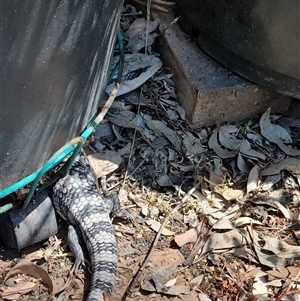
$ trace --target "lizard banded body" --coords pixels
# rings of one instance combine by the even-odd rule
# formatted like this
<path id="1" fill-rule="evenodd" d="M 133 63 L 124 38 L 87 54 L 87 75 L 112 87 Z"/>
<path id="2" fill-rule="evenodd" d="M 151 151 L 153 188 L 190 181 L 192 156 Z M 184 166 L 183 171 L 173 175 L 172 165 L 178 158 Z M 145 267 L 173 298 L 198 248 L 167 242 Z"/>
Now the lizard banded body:
<path id="1" fill-rule="evenodd" d="M 112 195 L 105 199 L 102 198 L 98 186 L 97 178 L 84 152 L 82 150 L 74 161 L 67 175 L 56 183 L 53 189 L 53 194 L 52 198 L 55 209 L 69 223 L 68 234 L 68 243 L 75 256 L 75 262 L 71 272 L 76 273 L 81 264 L 84 264 L 84 257 L 82 249 L 79 244 L 79 239 L 82 234 L 90 256 L 92 271 L 91 287 L 86 301 L 101 301 L 112 292 L 116 276 L 117 262 L 117 254 L 116 241 L 110 219 L 110 213 L 112 212 L 116 215 L 129 215 L 121 211 L 117 196 Z M 121 95 L 130 92 L 138 87 L 148 79 L 161 67 L 162 63 L 157 57 L 148 55 L 139 54 L 125 55 L 124 68 L 119 91 L 117 95 Z M 110 93 L 113 88 L 114 83 L 110 83 L 107 87 L 106 92 Z M 118 58 L 114 58 L 111 69 L 117 64 Z M 111 82 L 116 78 L 112 77 Z"/>
<path id="2" fill-rule="evenodd" d="M 53 194 L 52 198 L 55 209 L 69 223 L 68 236 L 68 243 L 75 256 L 75 262 L 71 272 L 76 273 L 80 265 L 84 263 L 84 255 L 79 243 L 80 234 L 82 234 L 90 256 L 92 271 L 91 287 L 86 301 L 103 301 L 103 294 L 111 294 L 115 282 L 117 265 L 117 255 L 116 240 L 111 223 L 109 213 L 113 212 L 118 215 L 122 214 L 119 206 L 119 202 L 117 196 L 113 195 L 105 199 L 101 196 L 98 186 L 97 179 L 91 166 L 84 152 L 82 150 L 73 163 L 67 175 L 56 183 L 53 189 Z"/>

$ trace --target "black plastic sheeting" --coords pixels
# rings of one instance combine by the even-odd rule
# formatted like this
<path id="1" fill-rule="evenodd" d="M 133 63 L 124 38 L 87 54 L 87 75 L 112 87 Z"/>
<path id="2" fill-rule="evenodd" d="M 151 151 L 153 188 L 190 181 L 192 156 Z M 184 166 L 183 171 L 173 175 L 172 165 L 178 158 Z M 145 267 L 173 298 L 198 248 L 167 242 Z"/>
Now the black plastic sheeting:
<path id="1" fill-rule="evenodd" d="M 300 99 L 300 0 L 255 0 L 251 1 L 245 0 L 236 1 L 228 0 L 176 0 L 180 8 L 193 23 L 199 34 L 198 44 L 204 50 L 225 66 L 251 81 L 259 84 L 265 87 Z"/>
<path id="2" fill-rule="evenodd" d="M 119 21 L 123 1 L 117 0 L 1 0 L 0 5 L 1 44 L 0 113 L 0 190 L 5 188 L 35 171 L 61 147 L 68 141 L 79 135 L 97 109 L 99 101 L 103 98 L 106 85 L 109 66 L 116 38 L 116 31 Z"/>

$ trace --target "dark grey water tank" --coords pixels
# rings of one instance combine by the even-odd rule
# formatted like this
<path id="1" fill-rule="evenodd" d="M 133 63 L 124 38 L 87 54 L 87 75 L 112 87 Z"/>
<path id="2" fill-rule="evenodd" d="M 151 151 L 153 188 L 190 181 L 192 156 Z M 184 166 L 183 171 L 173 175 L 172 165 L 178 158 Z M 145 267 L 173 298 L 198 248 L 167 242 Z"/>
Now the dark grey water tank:
<path id="1" fill-rule="evenodd" d="M 217 0 L 177 0 L 178 5 L 183 12 L 193 23 L 199 34 L 198 45 L 222 64 L 251 81 L 271 89 L 300 99 L 300 0 L 255 0 L 251 1 L 245 0 L 236 1 L 228 0 L 221 1 Z"/>
<path id="2" fill-rule="evenodd" d="M 2 0 L 0 4 L 1 71 L 0 90 L 0 190 L 5 188 L 41 167 L 48 158 L 68 141 L 79 135 L 97 108 L 99 101 L 104 95 L 110 61 L 115 43 L 115 36 L 123 2 L 118 0 L 82 0 L 78 1 L 68 0 Z"/>

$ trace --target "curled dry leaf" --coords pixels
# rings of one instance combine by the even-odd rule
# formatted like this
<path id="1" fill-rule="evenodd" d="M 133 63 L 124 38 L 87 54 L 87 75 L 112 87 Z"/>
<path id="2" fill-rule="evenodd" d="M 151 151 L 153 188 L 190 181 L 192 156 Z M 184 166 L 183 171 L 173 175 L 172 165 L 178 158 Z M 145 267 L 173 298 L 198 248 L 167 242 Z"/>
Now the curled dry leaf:
<path id="1" fill-rule="evenodd" d="M 214 150 L 214 151 L 219 157 L 224 159 L 227 158 L 231 158 L 237 155 L 235 151 L 228 151 L 228 150 L 221 147 L 218 141 L 218 130 L 215 130 L 214 132 L 209 139 L 208 144 L 210 148 Z"/>
<path id="2" fill-rule="evenodd" d="M 278 174 L 283 170 L 287 170 L 294 174 L 300 174 L 300 159 L 294 158 L 288 158 L 286 159 L 285 159 L 276 164 L 271 164 L 260 172 L 260 175 L 263 176 L 273 175 Z"/>
<path id="3" fill-rule="evenodd" d="M 228 149 L 236 151 L 240 146 L 243 140 L 239 139 L 238 139 L 229 133 L 225 128 L 225 126 L 221 126 L 219 129 L 219 140 L 222 146 L 223 146 Z"/>
<path id="4" fill-rule="evenodd" d="M 188 243 L 192 243 L 196 242 L 198 236 L 200 232 L 200 229 L 198 228 L 193 228 L 186 231 L 186 232 L 179 235 L 175 235 L 175 236 L 174 240 L 179 247 L 181 247 Z"/>
<path id="5" fill-rule="evenodd" d="M 262 223 L 249 217 L 242 217 L 238 218 L 235 222 L 235 227 L 241 227 L 248 224 L 255 224 L 262 225 Z"/>
<path id="6" fill-rule="evenodd" d="M 293 156 L 298 156 L 300 155 L 300 151 L 290 148 L 284 144 L 279 134 L 276 130 L 276 126 L 275 129 L 273 125 L 270 121 L 270 107 L 262 116 L 259 123 L 260 124 L 261 134 L 269 141 L 276 144 L 280 149 L 288 155 Z"/>
<path id="7" fill-rule="evenodd" d="M 30 262 L 22 262 L 16 265 L 9 271 L 4 280 L 5 281 L 13 275 L 18 274 L 27 274 L 32 276 L 36 278 L 41 278 L 48 286 L 50 294 L 52 295 L 53 291 L 53 284 L 51 279 L 46 271 L 41 267 L 34 264 Z"/>

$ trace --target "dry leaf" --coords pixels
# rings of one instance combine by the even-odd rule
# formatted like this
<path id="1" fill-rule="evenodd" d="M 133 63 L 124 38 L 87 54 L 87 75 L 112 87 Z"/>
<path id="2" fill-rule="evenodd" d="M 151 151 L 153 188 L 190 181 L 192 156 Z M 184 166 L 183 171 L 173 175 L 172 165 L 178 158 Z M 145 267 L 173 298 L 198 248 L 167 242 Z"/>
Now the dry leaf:
<path id="1" fill-rule="evenodd" d="M 249 217 L 242 217 L 238 218 L 235 222 L 235 227 L 241 227 L 248 224 L 255 224 L 262 225 L 262 223 Z"/>
<path id="2" fill-rule="evenodd" d="M 238 247 L 247 243 L 246 237 L 248 237 L 248 236 L 247 232 L 242 229 L 241 230 L 235 229 L 222 233 L 214 233 L 210 235 L 205 244 L 201 252 L 201 254 L 205 254 L 207 252 L 211 251 L 215 252 L 219 250 L 223 250 L 230 249 L 236 247 Z"/>
<path id="3" fill-rule="evenodd" d="M 171 279 L 166 283 L 165 284 L 166 287 L 170 287 L 175 285 L 177 280 L 177 277 L 176 277 L 172 279 Z"/>
<path id="4" fill-rule="evenodd" d="M 157 29 L 158 24 L 158 20 L 151 21 L 147 20 L 144 18 L 137 18 L 130 26 L 128 30 L 124 33 L 124 37 L 129 38 L 130 41 L 136 36 L 138 35 L 145 34 L 148 26 L 148 32 L 150 33 Z"/>
<path id="5" fill-rule="evenodd" d="M 194 278 L 190 281 L 190 284 L 193 284 L 200 285 L 203 280 L 204 276 L 204 274 L 200 275 Z"/>
<path id="6" fill-rule="evenodd" d="M 203 293 L 199 293 L 198 296 L 199 301 L 212 301 L 212 299 L 210 299 L 207 295 Z"/>
<path id="7" fill-rule="evenodd" d="M 175 149 L 179 152 L 181 152 L 181 148 L 182 144 L 176 132 L 165 125 L 162 121 L 158 120 L 145 120 L 146 123 L 149 128 L 151 129 L 159 136 L 162 134 L 174 145 Z"/>
<path id="8" fill-rule="evenodd" d="M 247 182 L 247 194 L 252 191 L 256 190 L 258 186 L 259 170 L 259 168 L 255 165 L 250 171 Z"/>
<path id="9" fill-rule="evenodd" d="M 148 216 L 148 213 L 149 209 L 148 204 L 144 204 L 146 205 L 143 205 L 141 211 L 144 216 Z"/>
<path id="10" fill-rule="evenodd" d="M 256 276 L 261 276 L 268 275 L 264 272 L 263 272 L 261 267 L 251 267 L 253 268 L 248 268 L 246 273 L 243 276 L 244 279 L 253 278 Z"/>
<path id="11" fill-rule="evenodd" d="M 252 149 L 248 149 L 250 150 L 244 152 L 240 151 L 242 152 L 244 156 L 251 158 L 257 159 L 266 160 L 266 156 L 263 154 L 259 152 Z"/>
<path id="12" fill-rule="evenodd" d="M 281 180 L 281 178 L 282 178 L 280 174 L 276 174 L 278 175 L 272 175 L 267 177 L 263 183 L 261 183 L 260 188 L 261 190 L 266 191 L 267 191 Z"/>
<path id="13" fill-rule="evenodd" d="M 22 262 L 16 265 L 9 271 L 4 280 L 5 281 L 13 275 L 18 274 L 27 274 L 32 276 L 36 278 L 40 278 L 48 285 L 49 291 L 52 296 L 53 292 L 53 284 L 51 279 L 46 271 L 41 267 L 34 264 L 30 262 Z"/>
<path id="14" fill-rule="evenodd" d="M 183 143 L 187 150 L 188 155 L 198 155 L 205 152 L 205 150 L 201 144 L 200 141 L 200 139 L 193 136 L 190 132 L 186 132 L 183 138 Z"/>
<path id="15" fill-rule="evenodd" d="M 174 285 L 176 286 L 172 286 L 168 291 L 167 289 L 166 294 L 174 296 L 177 296 L 181 294 L 187 294 L 190 290 L 189 286 L 181 285 Z"/>
<path id="16" fill-rule="evenodd" d="M 235 137 L 226 131 L 224 126 L 221 126 L 219 129 L 219 140 L 221 145 L 228 149 L 235 151 L 239 148 L 243 140 L 235 138 Z"/>
<path id="17" fill-rule="evenodd" d="M 223 148 L 219 145 L 218 138 L 218 130 L 215 130 L 214 132 L 209 139 L 208 144 L 210 148 L 214 150 L 214 151 L 219 157 L 224 159 L 227 158 L 231 158 L 237 155 L 235 151 L 228 151 L 228 150 Z"/>
<path id="18" fill-rule="evenodd" d="M 293 118 L 289 117 L 281 117 L 280 120 L 280 122 L 287 126 L 291 127 L 300 128 L 300 119 Z"/>
<path id="19" fill-rule="evenodd" d="M 144 280 L 141 288 L 147 291 L 156 291 L 159 293 L 167 293 L 169 289 L 164 285 L 170 278 L 178 266 L 178 263 L 177 263 L 170 265 L 162 266 L 154 270 L 149 274 L 146 276 Z"/>
<path id="20" fill-rule="evenodd" d="M 285 265 L 285 260 L 276 256 L 277 255 L 272 255 L 264 253 L 254 244 L 253 245 L 254 250 L 255 248 L 255 252 L 260 263 L 264 265 L 272 268 L 276 268 L 281 267 Z"/>
<path id="21" fill-rule="evenodd" d="M 266 278 L 265 276 L 261 276 L 259 277 L 255 277 L 254 279 L 253 288 L 252 292 L 254 296 L 258 298 L 258 300 L 268 300 L 268 288 L 266 282 Z"/>
<path id="22" fill-rule="evenodd" d="M 274 277 L 281 279 L 290 279 L 294 278 L 297 274 L 299 270 L 299 267 L 295 266 L 290 266 L 286 267 L 282 267 L 266 271 L 266 273 L 272 277 L 271 280 Z"/>
<path id="23" fill-rule="evenodd" d="M 240 198 L 244 195 L 244 192 L 241 190 L 237 189 L 233 189 L 226 187 L 226 189 L 219 191 L 218 189 L 218 193 L 226 200 L 229 201 L 236 200 Z"/>
<path id="24" fill-rule="evenodd" d="M 285 218 L 289 219 L 292 221 L 297 220 L 299 217 L 299 213 L 295 212 L 295 213 L 289 210 L 282 205 L 276 200 L 274 198 L 268 197 L 262 197 L 259 199 L 250 198 L 248 201 L 252 202 L 256 204 L 262 204 L 270 206 L 276 208 L 281 211 Z"/>
<path id="25" fill-rule="evenodd" d="M 261 134 L 269 141 L 276 144 L 280 149 L 288 155 L 293 156 L 298 156 L 300 155 L 300 151 L 290 148 L 284 144 L 278 133 L 276 131 L 276 127 L 275 130 L 272 123 L 271 123 L 269 118 L 270 114 L 270 107 L 262 116 L 259 123 L 260 125 L 261 130 Z"/>
<path id="26" fill-rule="evenodd" d="M 175 236 L 174 240 L 179 247 L 181 247 L 188 243 L 192 243 L 196 242 L 198 236 L 200 232 L 200 229 L 196 228 L 193 228 L 179 235 L 175 235 Z"/>
<path id="27" fill-rule="evenodd" d="M 245 140 L 243 140 L 240 145 L 240 149 L 239 147 L 240 152 L 245 153 L 247 153 L 251 148 L 251 143 L 250 145 L 249 141 Z"/>
<path id="28" fill-rule="evenodd" d="M 247 164 L 245 160 L 243 158 L 241 154 L 239 152 L 237 160 L 237 165 L 240 171 L 247 174 L 250 172 L 250 168 Z"/>
<path id="29" fill-rule="evenodd" d="M 286 158 L 276 164 L 271 164 L 260 172 L 260 175 L 263 176 L 279 174 L 282 170 L 287 170 L 294 174 L 300 174 L 300 159 L 294 158 Z"/>
<path id="30" fill-rule="evenodd" d="M 270 281 L 266 283 L 268 286 L 282 287 L 282 279 L 277 279 Z"/>
<path id="31" fill-rule="evenodd" d="M 1 296 L 3 299 L 10 300 L 14 300 L 19 299 L 21 295 L 25 294 L 34 290 L 34 289 L 37 285 L 37 283 L 27 282 L 22 282 L 13 287 L 10 287 L 4 290 Z"/>
<path id="32" fill-rule="evenodd" d="M 292 142 L 292 140 L 289 134 L 284 128 L 279 125 L 275 124 L 273 124 L 273 128 L 285 144 L 291 144 Z"/>
<path id="33" fill-rule="evenodd" d="M 272 252 L 277 256 L 281 258 L 295 258 L 299 257 L 300 251 L 300 246 L 296 246 L 288 244 L 284 241 L 276 238 L 275 237 L 263 236 L 263 240 L 265 241 L 265 245 L 263 247 L 264 250 L 267 250 Z"/>
<path id="34" fill-rule="evenodd" d="M 233 229 L 233 225 L 231 221 L 229 219 L 223 218 L 221 219 L 220 219 L 211 227 L 214 229 L 225 230 L 229 230 Z"/>
<path id="35" fill-rule="evenodd" d="M 159 186 L 164 187 L 174 186 L 173 185 L 173 184 L 169 176 L 167 175 L 164 175 L 160 176 L 160 177 L 156 179 L 156 183 L 157 182 Z"/>
<path id="36" fill-rule="evenodd" d="M 100 178 L 109 174 L 118 169 L 120 164 L 121 164 L 122 160 L 121 156 L 116 152 L 115 152 L 108 150 L 104 153 L 96 153 L 89 155 L 88 154 L 88 159 L 90 162 L 94 170 L 97 177 L 98 178 Z"/>
<path id="37" fill-rule="evenodd" d="M 138 129 L 137 124 L 137 118 L 136 114 L 130 111 L 117 111 L 119 112 L 114 112 L 114 114 L 106 114 L 105 118 L 112 123 L 122 127 L 129 128 Z"/>

